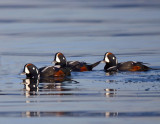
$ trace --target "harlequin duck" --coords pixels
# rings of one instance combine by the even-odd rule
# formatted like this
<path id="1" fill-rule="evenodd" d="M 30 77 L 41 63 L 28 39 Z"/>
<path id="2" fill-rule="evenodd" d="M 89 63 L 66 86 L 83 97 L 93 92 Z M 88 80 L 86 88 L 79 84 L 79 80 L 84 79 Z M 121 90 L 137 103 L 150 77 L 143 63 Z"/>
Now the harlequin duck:
<path id="1" fill-rule="evenodd" d="M 73 61 L 69 61 L 67 62 L 66 58 L 62 53 L 58 52 L 57 54 L 56 52 L 53 63 L 55 63 L 55 65 L 59 65 L 63 67 L 69 67 L 73 70 L 72 71 L 80 72 L 87 71 L 92 71 L 92 69 L 98 65 L 98 64 L 102 62 L 100 61 L 99 61 L 93 64 L 88 64 L 85 62 Z"/>
<path id="2" fill-rule="evenodd" d="M 26 74 L 26 77 L 29 78 L 37 78 L 41 77 L 39 78 L 55 77 L 61 77 L 70 76 L 71 72 L 71 68 L 70 70 L 68 67 L 63 67 L 63 68 L 59 65 L 55 66 L 51 66 L 43 67 L 39 69 L 34 65 L 30 63 L 29 63 L 24 66 L 24 70 L 23 70 L 22 74 Z"/>
<path id="3" fill-rule="evenodd" d="M 104 68 L 104 69 L 106 72 L 113 71 L 147 71 L 151 69 L 152 68 L 150 68 L 143 64 L 145 63 L 141 62 L 138 62 L 130 61 L 119 63 L 118 63 L 117 59 L 114 54 L 113 54 L 109 52 L 105 53 L 103 62 L 107 63 L 106 64 Z"/>
<path id="4" fill-rule="evenodd" d="M 21 75 L 26 75 L 26 78 L 33 78 L 38 79 L 40 75 L 39 69 L 34 65 L 30 63 L 28 63 L 24 66 L 23 73 L 22 71 Z"/>

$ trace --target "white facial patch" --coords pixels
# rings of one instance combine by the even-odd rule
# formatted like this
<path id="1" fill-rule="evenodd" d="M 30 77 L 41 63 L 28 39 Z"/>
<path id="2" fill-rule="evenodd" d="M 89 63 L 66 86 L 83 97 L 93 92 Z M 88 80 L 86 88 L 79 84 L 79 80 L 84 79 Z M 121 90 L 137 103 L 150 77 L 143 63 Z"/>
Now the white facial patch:
<path id="1" fill-rule="evenodd" d="M 60 62 L 60 60 L 57 54 L 56 58 L 56 62 Z"/>
<path id="2" fill-rule="evenodd" d="M 27 67 L 25 67 L 25 73 L 28 74 L 30 73 Z"/>
<path id="3" fill-rule="evenodd" d="M 105 62 L 109 63 L 110 61 L 108 58 L 108 56 L 105 56 Z"/>

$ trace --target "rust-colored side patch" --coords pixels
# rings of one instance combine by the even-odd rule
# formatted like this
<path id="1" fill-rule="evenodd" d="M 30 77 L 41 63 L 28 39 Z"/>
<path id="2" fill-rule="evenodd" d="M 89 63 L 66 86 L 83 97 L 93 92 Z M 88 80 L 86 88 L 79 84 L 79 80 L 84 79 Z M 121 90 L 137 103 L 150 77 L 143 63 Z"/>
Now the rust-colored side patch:
<path id="1" fill-rule="evenodd" d="M 80 68 L 80 72 L 87 71 L 89 70 L 85 67 L 87 66 L 83 66 Z"/>
<path id="2" fill-rule="evenodd" d="M 65 74 L 62 70 L 58 70 L 60 71 L 55 72 L 54 76 L 58 77 L 62 76 L 65 76 Z"/>
<path id="3" fill-rule="evenodd" d="M 129 70 L 132 71 L 138 71 L 142 68 L 139 66 L 133 66 L 133 68 Z"/>

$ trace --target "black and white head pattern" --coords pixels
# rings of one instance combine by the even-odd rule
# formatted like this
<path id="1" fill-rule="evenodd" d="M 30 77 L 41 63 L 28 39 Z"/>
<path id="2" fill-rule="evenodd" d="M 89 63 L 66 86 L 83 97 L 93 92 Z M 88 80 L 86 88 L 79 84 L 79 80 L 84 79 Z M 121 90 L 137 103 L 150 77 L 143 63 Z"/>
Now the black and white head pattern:
<path id="1" fill-rule="evenodd" d="M 54 61 L 56 65 L 66 66 L 67 62 L 67 61 L 65 57 L 62 53 L 59 52 L 55 54 L 55 56 Z"/>
<path id="2" fill-rule="evenodd" d="M 115 66 L 119 63 L 118 62 L 115 56 L 115 55 L 109 52 L 107 52 L 106 54 L 105 52 L 104 58 L 104 62 L 105 62 L 113 66 Z"/>
<path id="3" fill-rule="evenodd" d="M 23 73 L 26 74 L 27 77 L 33 78 L 37 78 L 39 76 L 39 72 L 38 68 L 34 65 L 30 63 L 29 63 L 25 65 L 24 68 Z"/>

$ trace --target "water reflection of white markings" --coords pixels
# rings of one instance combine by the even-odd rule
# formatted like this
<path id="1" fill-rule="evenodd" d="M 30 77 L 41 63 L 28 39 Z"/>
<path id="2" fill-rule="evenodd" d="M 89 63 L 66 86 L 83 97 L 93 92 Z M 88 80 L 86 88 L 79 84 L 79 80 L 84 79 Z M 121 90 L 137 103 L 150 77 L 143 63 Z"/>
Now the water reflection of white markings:
<path id="1" fill-rule="evenodd" d="M 108 88 L 105 89 L 106 93 L 105 92 L 106 97 L 112 97 L 116 95 L 116 91 L 118 90 L 114 89 L 106 89 Z"/>
<path id="2" fill-rule="evenodd" d="M 31 115 L 29 111 L 26 111 L 26 117 L 31 117 Z"/>
<path id="3" fill-rule="evenodd" d="M 32 93 L 32 95 L 37 93 L 39 90 L 38 86 L 39 82 L 37 79 L 24 79 L 23 81 L 25 88 L 24 87 L 25 91 L 25 96 L 28 98 Z"/>
<path id="4" fill-rule="evenodd" d="M 118 116 L 118 112 L 107 112 L 105 113 L 105 117 L 108 117 L 106 118 L 111 117 L 117 117 Z"/>

